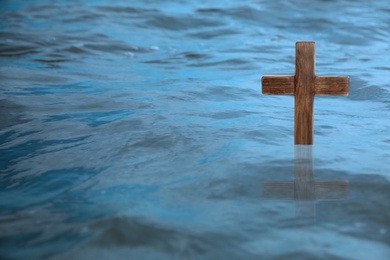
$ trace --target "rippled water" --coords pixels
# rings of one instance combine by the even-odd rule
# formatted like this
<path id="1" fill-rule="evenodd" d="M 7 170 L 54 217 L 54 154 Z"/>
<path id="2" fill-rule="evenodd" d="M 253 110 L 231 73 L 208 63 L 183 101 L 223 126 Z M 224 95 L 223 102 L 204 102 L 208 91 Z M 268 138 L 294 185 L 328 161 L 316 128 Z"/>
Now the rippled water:
<path id="1" fill-rule="evenodd" d="M 0 155 L 0 259 L 9 259 L 330 259 L 387 259 L 390 255 L 390 17 L 390 5 L 388 1 L 238 1 L 137 1 L 9 1 L 0 2 Z M 263 74 L 294 74 L 296 41 L 316 41 L 317 75 L 350 75 L 351 84 L 349 97 L 318 97 L 315 101 L 315 144 L 310 159 L 312 176 L 305 182 L 299 175 L 301 160 L 294 160 L 293 129 L 294 97 L 262 96 L 260 79 Z M 316 188 L 314 197 L 298 198 L 294 191 L 303 183 Z"/>

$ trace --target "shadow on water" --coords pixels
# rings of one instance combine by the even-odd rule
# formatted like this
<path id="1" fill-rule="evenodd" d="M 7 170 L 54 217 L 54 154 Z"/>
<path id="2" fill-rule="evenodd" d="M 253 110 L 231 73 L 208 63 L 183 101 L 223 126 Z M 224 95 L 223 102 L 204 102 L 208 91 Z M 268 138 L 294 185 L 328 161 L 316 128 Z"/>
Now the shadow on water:
<path id="1" fill-rule="evenodd" d="M 29 121 L 27 118 L 25 118 L 24 112 L 26 108 L 23 106 L 8 100 L 4 99 L 0 99 L 0 131 L 6 130 L 5 129 L 15 125 L 25 123 Z M 1 140 L 1 136 L 0 139 L 1 143 L 5 143 Z"/>
<path id="2" fill-rule="evenodd" d="M 337 179 L 333 181 L 327 180 L 314 180 L 313 155 L 311 149 L 296 149 L 294 168 L 289 161 L 273 161 L 269 164 L 255 165 L 244 164 L 230 170 L 236 173 L 241 172 L 240 177 L 210 177 L 170 185 L 164 189 L 158 189 L 149 194 L 156 192 L 167 201 L 175 201 L 174 208 L 167 207 L 163 210 L 172 210 L 176 220 L 151 216 L 143 217 L 137 214 L 128 214 L 97 219 L 88 225 L 87 238 L 71 251 L 54 259 L 92 259 L 98 257 L 108 258 L 114 254 L 119 259 L 133 258 L 154 259 L 188 258 L 199 257 L 203 259 L 233 258 L 258 259 L 258 257 L 277 259 L 344 259 L 366 257 L 362 252 L 341 251 L 339 244 L 352 249 L 357 242 L 361 245 L 361 250 L 370 250 L 379 260 L 389 253 L 390 235 L 387 228 L 390 212 L 385 206 L 389 197 L 389 182 L 377 175 L 364 175 L 358 176 L 332 170 L 322 169 L 317 170 L 320 179 Z M 291 182 L 269 182 L 279 174 L 278 179 L 282 179 L 295 171 L 295 180 Z M 296 207 L 290 207 L 280 200 L 296 200 Z M 261 194 L 255 193 L 259 182 L 263 184 Z M 188 211 L 192 213 L 183 221 L 181 214 Z"/>
<path id="3" fill-rule="evenodd" d="M 383 259 L 390 254 L 390 191 L 389 82 L 389 15 L 388 0 L 368 1 L 264 1 L 196 1 L 184 0 L 80 1 L 41 0 L 37 1 L 0 1 L 0 214 L 0 259 L 43 259 L 51 257 L 65 259 Z M 321 98 L 316 101 L 316 168 L 310 152 L 297 151 L 295 162 L 289 144 L 293 135 L 293 99 L 286 97 L 261 97 L 260 76 L 268 74 L 291 74 L 294 70 L 294 42 L 308 40 L 318 42 L 318 74 L 340 73 L 351 77 L 351 94 L 344 99 Z"/>
<path id="4" fill-rule="evenodd" d="M 262 186 L 262 198 L 268 200 L 290 200 L 296 202 L 296 216 L 297 220 L 310 223 L 315 223 L 316 209 L 316 201 L 321 200 L 342 200 L 348 199 L 349 184 L 348 181 L 315 181 L 314 169 L 313 146 L 309 146 L 295 145 L 295 180 L 292 182 L 265 182 Z"/>

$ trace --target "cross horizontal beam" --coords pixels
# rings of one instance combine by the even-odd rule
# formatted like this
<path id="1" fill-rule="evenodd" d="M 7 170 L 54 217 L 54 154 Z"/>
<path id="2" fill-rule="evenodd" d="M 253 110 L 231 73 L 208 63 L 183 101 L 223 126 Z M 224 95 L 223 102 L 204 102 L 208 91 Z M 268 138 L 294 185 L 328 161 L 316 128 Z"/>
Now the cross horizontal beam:
<path id="1" fill-rule="evenodd" d="M 343 76 L 316 76 L 314 80 L 314 94 L 317 96 L 348 96 L 349 92 L 349 77 Z M 295 95 L 295 91 L 294 76 L 275 76 L 272 75 L 268 76 L 262 76 L 262 93 L 265 95 Z"/>
<path id="2" fill-rule="evenodd" d="M 262 194 L 264 199 L 271 200 L 297 200 L 298 198 L 306 200 L 334 200 L 347 199 L 348 197 L 349 184 L 348 181 L 315 181 L 311 182 L 271 182 L 267 182 L 263 183 L 263 189 Z M 308 196 L 301 196 L 302 191 L 298 190 L 300 186 L 304 186 L 308 187 L 313 190 Z M 307 195 L 307 192 L 303 192 L 306 195 Z"/>

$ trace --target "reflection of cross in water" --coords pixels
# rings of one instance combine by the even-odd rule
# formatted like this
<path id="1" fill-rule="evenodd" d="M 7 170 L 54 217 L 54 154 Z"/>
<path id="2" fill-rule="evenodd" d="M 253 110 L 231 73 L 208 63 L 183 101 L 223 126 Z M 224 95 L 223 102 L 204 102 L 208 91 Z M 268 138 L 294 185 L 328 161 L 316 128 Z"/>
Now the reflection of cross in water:
<path id="1" fill-rule="evenodd" d="M 315 217 L 315 206 L 316 200 L 333 200 L 348 199 L 348 181 L 314 181 L 313 154 L 313 146 L 295 146 L 295 182 L 267 182 L 263 184 L 262 191 L 263 198 L 269 200 L 295 200 L 297 203 L 297 216 L 303 217 Z"/>
<path id="2" fill-rule="evenodd" d="M 337 76 L 315 76 L 315 42 L 296 42 L 296 64 L 294 76 L 262 76 L 262 93 L 268 95 L 295 95 L 294 142 L 298 145 L 309 145 L 313 144 L 314 134 L 314 96 L 347 96 L 349 92 L 349 78 Z"/>

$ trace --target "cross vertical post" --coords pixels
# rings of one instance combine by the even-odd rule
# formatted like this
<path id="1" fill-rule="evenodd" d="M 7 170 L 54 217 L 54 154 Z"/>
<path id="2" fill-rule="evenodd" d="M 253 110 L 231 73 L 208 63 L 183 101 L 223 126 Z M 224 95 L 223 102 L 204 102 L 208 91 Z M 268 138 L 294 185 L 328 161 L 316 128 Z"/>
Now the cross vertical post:
<path id="1" fill-rule="evenodd" d="M 294 182 L 296 207 L 297 215 L 306 217 L 311 216 L 315 217 L 316 213 L 315 203 L 316 197 L 316 193 L 314 175 L 313 151 L 312 146 L 308 146 L 296 145 L 294 153 L 294 170 L 295 180 Z"/>
<path id="2" fill-rule="evenodd" d="M 295 104 L 294 131 L 294 136 L 295 144 L 312 144 L 314 137 L 314 101 L 315 69 L 315 42 L 298 42 L 296 45 L 296 69 L 294 82 Z"/>

